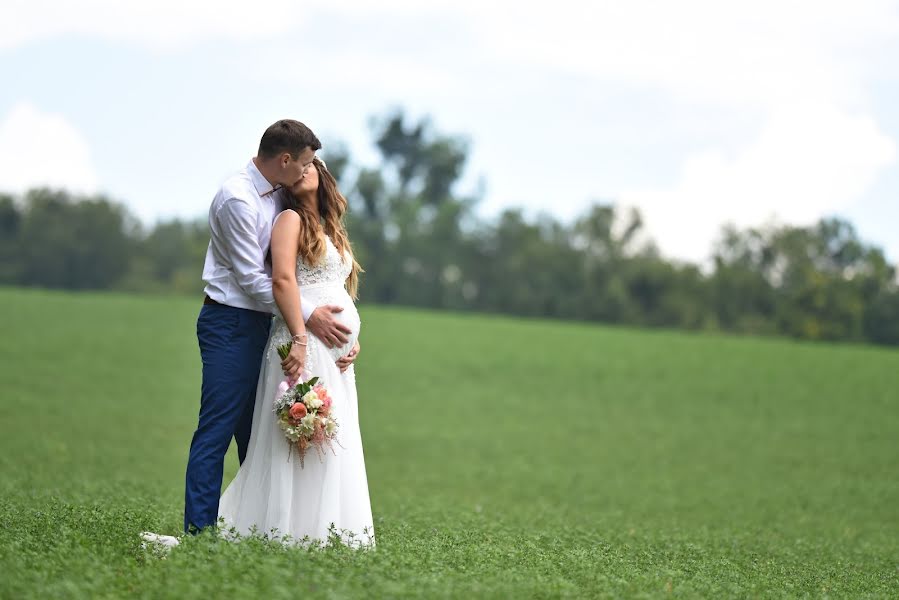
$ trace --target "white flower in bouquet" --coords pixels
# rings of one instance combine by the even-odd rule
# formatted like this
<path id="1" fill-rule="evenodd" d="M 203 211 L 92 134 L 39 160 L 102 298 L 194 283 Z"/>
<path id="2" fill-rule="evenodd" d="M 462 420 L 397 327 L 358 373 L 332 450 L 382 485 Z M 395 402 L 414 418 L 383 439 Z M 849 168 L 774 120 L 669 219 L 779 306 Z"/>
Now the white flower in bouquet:
<path id="1" fill-rule="evenodd" d="M 310 432 L 314 431 L 315 419 L 315 415 L 311 414 L 308 414 L 300 420 L 300 424 L 304 431 Z"/>
<path id="2" fill-rule="evenodd" d="M 307 449 L 314 448 L 322 456 L 323 449 L 327 448 L 334 452 L 333 444 L 340 445 L 336 438 L 338 423 L 330 413 L 332 401 L 326 387 L 320 382 L 318 377 L 312 377 L 308 381 L 282 382 L 279 386 L 273 403 L 280 427 L 284 432 L 286 440 L 290 444 L 291 452 L 295 449 L 299 453 L 300 467 L 304 467 L 304 457 Z M 290 344 L 279 347 L 279 354 L 283 357 L 289 352 Z"/>
<path id="3" fill-rule="evenodd" d="M 323 401 L 319 397 L 313 390 L 303 396 L 303 401 L 307 408 L 311 410 L 315 410 L 319 408 L 323 405 Z"/>

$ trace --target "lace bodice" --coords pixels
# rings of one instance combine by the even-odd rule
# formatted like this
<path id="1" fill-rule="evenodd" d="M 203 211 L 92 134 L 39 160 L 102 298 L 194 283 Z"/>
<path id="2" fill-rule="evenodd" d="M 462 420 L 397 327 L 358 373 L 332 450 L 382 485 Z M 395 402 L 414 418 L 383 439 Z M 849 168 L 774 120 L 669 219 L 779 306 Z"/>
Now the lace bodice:
<path id="1" fill-rule="evenodd" d="M 343 261 L 339 251 L 330 238 L 326 236 L 326 253 L 324 258 L 318 265 L 309 266 L 298 257 L 297 266 L 297 280 L 300 287 L 305 289 L 311 286 L 334 284 L 343 286 L 352 269 L 352 262 L 348 259 Z"/>
<path id="2" fill-rule="evenodd" d="M 298 256 L 296 273 L 298 284 L 304 300 L 317 306 L 330 305 L 341 306 L 344 310 L 334 317 L 352 330 L 346 345 L 326 350 L 334 360 L 344 356 L 350 351 L 358 336 L 361 325 L 361 320 L 352 299 L 345 289 L 345 282 L 352 269 L 352 259 L 342 260 L 340 253 L 330 238 L 326 238 L 326 255 L 318 265 L 309 266 Z M 287 342 L 291 337 L 281 316 L 275 316 L 266 357 L 272 360 L 276 359 L 275 348 L 279 345 Z M 315 374 L 317 369 L 312 358 L 312 349 L 321 342 L 314 335 L 310 335 L 306 366 L 309 373 Z M 351 368 L 348 375 L 353 376 Z"/>

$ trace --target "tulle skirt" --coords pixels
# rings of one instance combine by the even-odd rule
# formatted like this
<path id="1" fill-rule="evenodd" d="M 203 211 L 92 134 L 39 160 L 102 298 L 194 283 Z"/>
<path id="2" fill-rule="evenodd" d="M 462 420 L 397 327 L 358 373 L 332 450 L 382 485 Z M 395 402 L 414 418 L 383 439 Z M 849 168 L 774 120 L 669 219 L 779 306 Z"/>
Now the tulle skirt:
<path id="1" fill-rule="evenodd" d="M 325 541 L 337 534 L 345 544 L 352 546 L 373 546 L 374 531 L 360 431 L 354 365 L 342 374 L 335 362 L 336 358 L 346 355 L 356 340 L 361 324 L 353 302 L 342 288 L 324 286 L 318 290 L 303 288 L 303 295 L 319 304 L 339 304 L 345 309 L 338 317 L 354 331 L 345 347 L 329 350 L 320 340 L 309 334 L 304 380 L 316 375 L 328 389 L 332 399 L 332 413 L 339 425 L 336 445 L 320 454 L 313 448 L 307 449 L 302 466 L 296 449 L 291 450 L 272 409 L 278 386 L 284 379 L 276 346 L 290 337 L 282 320 L 275 318 L 261 369 L 253 418 L 252 433 L 246 459 L 220 499 L 219 516 L 227 530 L 232 528 L 240 534 L 256 533 L 294 543 Z"/>

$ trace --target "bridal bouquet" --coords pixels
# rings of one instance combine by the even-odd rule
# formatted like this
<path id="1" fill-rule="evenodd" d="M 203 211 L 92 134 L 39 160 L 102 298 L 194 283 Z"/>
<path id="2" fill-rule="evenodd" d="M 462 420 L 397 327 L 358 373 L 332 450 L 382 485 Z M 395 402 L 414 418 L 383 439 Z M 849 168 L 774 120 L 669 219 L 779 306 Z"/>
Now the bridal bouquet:
<path id="1" fill-rule="evenodd" d="M 336 441 L 338 423 L 331 414 L 332 401 L 326 387 L 320 382 L 318 377 L 314 377 L 307 381 L 293 384 L 285 380 L 279 386 L 274 403 L 274 411 L 291 449 L 296 448 L 300 456 L 301 466 L 304 466 L 304 457 L 307 450 L 312 446 L 321 454 L 325 446 L 333 452 L 333 445 Z M 290 343 L 278 347 L 278 351 L 283 360 L 290 351 Z"/>

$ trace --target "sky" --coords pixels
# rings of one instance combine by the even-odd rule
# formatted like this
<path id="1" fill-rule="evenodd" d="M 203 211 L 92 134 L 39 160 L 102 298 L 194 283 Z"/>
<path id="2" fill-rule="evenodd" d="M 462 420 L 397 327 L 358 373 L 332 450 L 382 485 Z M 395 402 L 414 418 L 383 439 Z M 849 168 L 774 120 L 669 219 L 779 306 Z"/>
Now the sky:
<path id="1" fill-rule="evenodd" d="M 252 158 L 265 127 L 282 117 L 300 119 L 325 141 L 321 156 L 342 141 L 357 164 L 376 165 L 371 120 L 400 107 L 412 118 L 429 117 L 439 132 L 466 137 L 471 148 L 460 192 L 482 191 L 479 213 L 488 219 L 508 207 L 523 207 L 530 217 L 544 212 L 570 221 L 597 201 L 640 208 L 649 234 L 668 257 L 697 262 L 706 261 L 723 225 L 810 224 L 827 215 L 850 219 L 863 239 L 883 248 L 894 263 L 899 255 L 899 0 L 723 2 L 719 1 L 533 2 L 408 1 L 404 0 L 307 2 L 282 0 L 231 1 L 3 0 L 0 44 L 0 190 L 17 194 L 40 184 L 111 196 L 149 224 L 159 219 L 204 217 L 218 184 Z"/>

